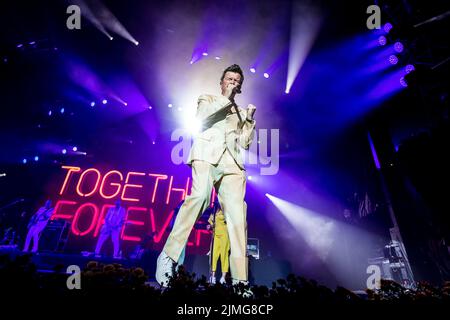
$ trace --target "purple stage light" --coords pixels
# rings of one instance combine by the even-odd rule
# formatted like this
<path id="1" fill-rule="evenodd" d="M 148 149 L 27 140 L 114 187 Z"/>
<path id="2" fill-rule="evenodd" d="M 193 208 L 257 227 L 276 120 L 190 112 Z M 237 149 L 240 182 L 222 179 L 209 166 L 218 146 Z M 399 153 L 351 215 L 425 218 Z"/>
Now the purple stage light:
<path id="1" fill-rule="evenodd" d="M 156 142 L 154 141 L 152 141 L 153 146 Z"/>
<path id="2" fill-rule="evenodd" d="M 265 78 L 269 78 L 269 74 L 267 73 L 265 73 L 263 74 Z"/>
<path id="3" fill-rule="evenodd" d="M 51 116 L 52 115 L 52 111 L 50 110 L 49 109 L 48 116 Z"/>
<path id="4" fill-rule="evenodd" d="M 387 41 L 386 37 L 384 36 L 380 36 L 378 39 L 378 41 L 379 45 L 383 46 L 386 45 Z"/>
<path id="5" fill-rule="evenodd" d="M 415 69 L 414 65 L 408 64 L 410 65 L 408 65 L 405 67 L 405 71 L 407 74 L 415 70 Z"/>
<path id="6" fill-rule="evenodd" d="M 26 164 L 27 163 L 27 159 L 25 157 L 22 161 L 23 164 Z"/>
<path id="7" fill-rule="evenodd" d="M 107 104 L 108 101 L 105 99 L 103 99 L 102 102 L 103 104 Z"/>
<path id="8" fill-rule="evenodd" d="M 63 148 L 65 149 L 62 149 L 62 154 L 66 154 L 67 153 L 67 149 Z"/>
<path id="9" fill-rule="evenodd" d="M 18 43 L 17 48 L 19 48 L 23 47 L 23 44 L 19 44 Z"/>
<path id="10" fill-rule="evenodd" d="M 128 105 L 127 102 L 122 103 L 126 106 Z"/>
<path id="11" fill-rule="evenodd" d="M 60 110 L 61 114 L 64 114 L 65 110 L 66 109 L 62 108 Z"/>
<path id="12" fill-rule="evenodd" d="M 290 91 L 287 89 L 285 91 L 286 94 L 289 94 Z"/>
<path id="13" fill-rule="evenodd" d="M 75 146 L 71 149 L 75 152 L 78 150 L 76 146 Z"/>
<path id="14" fill-rule="evenodd" d="M 250 72 L 255 73 L 256 71 L 256 69 L 252 67 L 251 69 L 250 67 Z"/>
<path id="15" fill-rule="evenodd" d="M 216 56 L 215 59 L 217 60 L 221 60 L 221 57 L 220 56 Z"/>
<path id="16" fill-rule="evenodd" d="M 37 43 L 35 41 L 31 41 L 30 43 L 29 41 L 29 45 L 33 45 Z"/>
<path id="17" fill-rule="evenodd" d="M 401 77 L 400 79 L 400 83 L 403 87 L 407 87 L 408 85 L 404 77 Z"/>
<path id="18" fill-rule="evenodd" d="M 35 162 L 39 161 L 39 156 L 35 156 L 34 159 L 34 161 L 37 161 Z"/>
<path id="19" fill-rule="evenodd" d="M 169 108 L 172 108 L 173 106 L 170 102 L 168 105 Z"/>
<path id="20" fill-rule="evenodd" d="M 392 54 L 389 58 L 389 62 L 394 65 L 397 64 L 398 60 L 397 56 L 393 55 Z"/>
<path id="21" fill-rule="evenodd" d="M 90 104 L 91 107 L 94 107 L 95 106 L 95 102 L 93 100 Z"/>
<path id="22" fill-rule="evenodd" d="M 393 28 L 392 24 L 388 22 L 388 23 L 385 24 L 383 28 L 386 33 L 389 33 L 392 28 Z"/>
<path id="23" fill-rule="evenodd" d="M 204 56 L 208 56 L 208 53 L 207 52 L 203 52 L 202 55 Z"/>
<path id="24" fill-rule="evenodd" d="M 151 110 L 152 110 L 152 106 L 149 106 L 148 109 Z"/>
<path id="25" fill-rule="evenodd" d="M 404 47 L 402 43 L 400 42 L 396 42 L 394 45 L 394 50 L 399 53 L 403 51 Z"/>

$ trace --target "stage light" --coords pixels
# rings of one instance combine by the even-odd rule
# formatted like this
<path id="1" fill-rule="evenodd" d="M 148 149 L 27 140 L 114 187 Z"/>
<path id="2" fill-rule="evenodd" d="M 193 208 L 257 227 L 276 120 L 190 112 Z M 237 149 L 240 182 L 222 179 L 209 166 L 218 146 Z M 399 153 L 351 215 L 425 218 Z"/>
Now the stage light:
<path id="1" fill-rule="evenodd" d="M 178 111 L 182 111 L 182 107 L 178 107 Z"/>
<path id="2" fill-rule="evenodd" d="M 383 28 L 386 33 L 389 33 L 392 28 L 393 28 L 392 24 L 388 22 L 388 23 L 385 24 Z"/>
<path id="3" fill-rule="evenodd" d="M 62 154 L 66 154 L 67 153 L 67 149 L 63 148 L 65 149 L 62 149 Z"/>
<path id="4" fill-rule="evenodd" d="M 192 59 L 190 62 L 191 66 L 194 62 Z"/>
<path id="5" fill-rule="evenodd" d="M 35 162 L 39 161 L 39 156 L 35 156 L 34 159 L 34 161 L 37 161 Z"/>
<path id="6" fill-rule="evenodd" d="M 202 55 L 204 56 L 208 56 L 208 53 L 207 52 L 203 52 Z"/>
<path id="7" fill-rule="evenodd" d="M 407 87 L 408 85 L 404 77 L 401 77 L 400 79 L 400 83 L 403 87 Z"/>
<path id="8" fill-rule="evenodd" d="M 52 115 L 52 111 L 51 110 L 48 112 L 48 116 L 51 116 Z"/>
<path id="9" fill-rule="evenodd" d="M 23 164 L 26 164 L 27 163 L 27 159 L 24 158 L 22 161 Z"/>
<path id="10" fill-rule="evenodd" d="M 103 99 L 102 102 L 103 104 L 107 104 L 108 101 L 105 99 Z"/>
<path id="11" fill-rule="evenodd" d="M 71 149 L 75 152 L 78 150 L 76 146 L 75 146 Z"/>
<path id="12" fill-rule="evenodd" d="M 88 154 L 86 152 L 82 152 L 80 153 L 86 156 Z"/>
<path id="13" fill-rule="evenodd" d="M 398 59 L 397 56 L 393 55 L 392 54 L 389 58 L 389 62 L 394 65 L 398 63 Z"/>
<path id="14" fill-rule="evenodd" d="M 251 181 L 252 180 L 252 176 L 248 176 L 248 180 Z"/>
<path id="15" fill-rule="evenodd" d="M 415 69 L 414 65 L 408 64 L 410 65 L 408 65 L 405 67 L 405 71 L 407 74 L 415 70 Z"/>
<path id="16" fill-rule="evenodd" d="M 128 105 L 126 102 L 122 103 L 126 106 Z"/>
<path id="17" fill-rule="evenodd" d="M 17 48 L 19 48 L 23 47 L 23 44 L 19 44 L 18 43 Z"/>
<path id="18" fill-rule="evenodd" d="M 140 42 L 136 41 L 133 43 L 137 46 L 140 44 L 138 43 Z"/>
<path id="19" fill-rule="evenodd" d="M 217 56 L 214 58 L 217 60 L 221 60 L 221 57 Z"/>
<path id="20" fill-rule="evenodd" d="M 94 107 L 95 106 L 95 102 L 93 100 L 90 104 L 91 107 Z"/>
<path id="21" fill-rule="evenodd" d="M 152 110 L 152 106 L 149 106 L 148 109 L 151 110 Z"/>
<path id="22" fill-rule="evenodd" d="M 0 177 L 5 177 L 6 175 L 6 173 L 2 173 L 1 172 Z"/>
<path id="23" fill-rule="evenodd" d="M 256 69 L 252 67 L 251 69 L 250 67 L 250 72 L 253 73 L 257 72 L 256 71 Z"/>
<path id="24" fill-rule="evenodd" d="M 154 146 L 156 142 L 154 141 L 152 141 L 152 143 Z"/>
<path id="25" fill-rule="evenodd" d="M 108 40 L 111 40 L 112 42 L 113 38 L 112 36 L 108 38 L 110 39 Z"/>
<path id="26" fill-rule="evenodd" d="M 265 73 L 263 74 L 265 78 L 269 78 L 269 74 L 267 73 Z"/>
<path id="27" fill-rule="evenodd" d="M 33 45 L 37 43 L 35 41 L 31 41 L 30 43 L 29 41 L 29 45 Z"/>
<path id="28" fill-rule="evenodd" d="M 387 41 L 386 37 L 384 36 L 380 36 L 378 39 L 378 41 L 379 45 L 383 46 L 386 45 Z"/>
<path id="29" fill-rule="evenodd" d="M 60 110 L 61 114 L 64 114 L 65 110 L 66 109 L 62 108 Z"/>
<path id="30" fill-rule="evenodd" d="M 287 89 L 285 91 L 286 94 L 289 94 L 290 91 Z"/>
<path id="31" fill-rule="evenodd" d="M 170 108 L 174 107 L 173 106 L 173 105 L 169 103 L 168 106 Z"/>
<path id="32" fill-rule="evenodd" d="M 404 47 L 402 43 L 400 42 L 396 42 L 394 45 L 394 50 L 399 53 L 403 51 Z"/>

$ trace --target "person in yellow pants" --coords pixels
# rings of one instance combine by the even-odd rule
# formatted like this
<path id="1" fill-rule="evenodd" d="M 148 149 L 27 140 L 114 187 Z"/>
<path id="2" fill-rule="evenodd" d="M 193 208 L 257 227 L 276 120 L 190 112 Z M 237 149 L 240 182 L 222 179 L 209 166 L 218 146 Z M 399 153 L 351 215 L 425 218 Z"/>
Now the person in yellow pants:
<path id="1" fill-rule="evenodd" d="M 220 281 L 222 284 L 226 282 L 226 276 L 229 270 L 229 262 L 230 242 L 225 216 L 217 201 L 214 205 L 214 212 L 210 216 L 208 221 L 210 227 L 213 231 L 212 239 L 213 243 L 212 247 L 211 272 L 210 283 L 215 284 L 216 282 L 216 274 L 215 274 L 219 257 L 221 262 L 221 269 L 222 275 Z"/>

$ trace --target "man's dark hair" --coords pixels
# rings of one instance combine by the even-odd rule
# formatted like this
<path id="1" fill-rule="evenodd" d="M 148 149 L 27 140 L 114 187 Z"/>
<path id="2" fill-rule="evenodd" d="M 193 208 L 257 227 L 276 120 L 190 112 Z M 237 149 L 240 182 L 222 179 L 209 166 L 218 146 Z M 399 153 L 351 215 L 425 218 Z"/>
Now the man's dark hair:
<path id="1" fill-rule="evenodd" d="M 228 72 L 232 72 L 240 74 L 241 78 L 240 84 L 242 85 L 244 80 L 244 77 L 243 72 L 239 65 L 235 64 L 233 64 L 225 69 L 221 77 L 221 82 L 222 82 L 227 71 Z"/>

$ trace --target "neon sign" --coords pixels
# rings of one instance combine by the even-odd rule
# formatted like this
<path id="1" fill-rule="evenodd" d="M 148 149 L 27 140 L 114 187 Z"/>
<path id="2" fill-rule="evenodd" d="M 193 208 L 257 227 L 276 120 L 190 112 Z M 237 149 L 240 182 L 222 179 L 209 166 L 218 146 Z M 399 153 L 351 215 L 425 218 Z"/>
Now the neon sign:
<path id="1" fill-rule="evenodd" d="M 126 222 L 121 231 L 121 240 L 131 242 L 141 242 L 146 234 L 153 234 L 153 242 L 163 244 L 163 239 L 168 235 L 169 227 L 173 219 L 174 209 L 188 194 L 190 183 L 190 177 L 185 178 L 180 185 L 178 177 L 171 175 L 131 171 L 125 172 L 114 170 L 103 172 L 96 168 L 83 169 L 75 166 L 62 166 L 65 176 L 59 190 L 59 198 L 56 202 L 54 213 L 51 219 L 64 219 L 71 222 L 70 232 L 72 236 L 79 239 L 88 237 L 93 238 L 97 237 L 104 222 L 105 215 L 110 208 L 114 206 L 114 200 L 122 199 L 122 204 L 126 209 Z M 209 245 L 210 231 L 194 228 L 187 246 L 200 247 Z M 214 189 L 211 199 L 215 197 Z"/>

